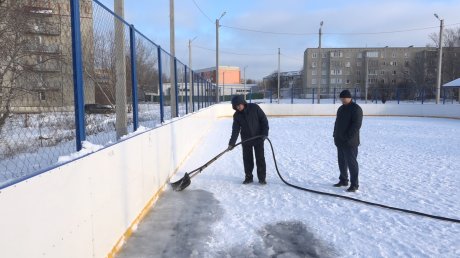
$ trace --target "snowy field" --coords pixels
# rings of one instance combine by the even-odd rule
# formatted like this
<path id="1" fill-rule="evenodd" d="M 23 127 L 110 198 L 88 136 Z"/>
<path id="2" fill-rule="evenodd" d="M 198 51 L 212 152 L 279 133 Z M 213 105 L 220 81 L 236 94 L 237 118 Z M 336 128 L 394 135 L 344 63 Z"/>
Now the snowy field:
<path id="1" fill-rule="evenodd" d="M 267 180 L 268 184 L 264 186 L 257 184 L 241 185 L 244 177 L 241 147 L 236 148 L 222 157 L 192 180 L 192 184 L 182 192 L 174 192 L 169 188 L 126 244 L 119 257 L 343 257 L 460 257 L 460 225 L 397 212 L 297 190 L 284 185 L 277 176 L 270 150 L 266 142 Z M 356 193 L 346 193 L 344 188 L 335 188 L 331 185 L 337 182 L 339 173 L 336 162 L 336 149 L 333 143 L 332 132 L 335 117 L 301 117 L 297 118 L 269 118 L 270 128 L 270 138 L 273 142 L 280 171 L 287 181 L 307 188 L 355 197 L 360 199 L 417 211 L 460 219 L 460 120 L 424 118 L 364 117 L 358 160 L 360 164 L 360 191 Z M 195 169 L 226 148 L 231 130 L 232 119 L 221 119 L 197 147 L 172 181 L 182 178 L 184 172 Z"/>

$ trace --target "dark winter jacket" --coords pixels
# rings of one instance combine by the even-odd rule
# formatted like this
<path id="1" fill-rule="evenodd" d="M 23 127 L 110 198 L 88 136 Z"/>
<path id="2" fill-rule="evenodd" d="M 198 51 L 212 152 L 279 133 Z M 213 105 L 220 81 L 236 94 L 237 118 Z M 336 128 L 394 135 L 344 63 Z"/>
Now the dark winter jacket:
<path id="1" fill-rule="evenodd" d="M 343 105 L 338 109 L 333 133 L 335 145 L 339 147 L 351 146 L 352 147 L 358 147 L 360 143 L 359 131 L 362 125 L 363 113 L 361 107 L 357 104 L 353 102 L 347 105 Z"/>
<path id="2" fill-rule="evenodd" d="M 232 134 L 228 145 L 235 145 L 239 133 L 241 133 L 241 139 L 245 140 L 252 137 L 260 135 L 268 136 L 269 127 L 267 118 L 265 114 L 261 108 L 256 104 L 248 103 L 244 100 L 243 96 L 235 96 L 232 100 L 232 106 L 236 111 L 233 116 Z M 236 106 L 240 104 L 244 104 L 246 106 L 242 112 L 236 110 Z M 259 139 L 252 141 L 247 144 L 254 144 L 263 143 L 263 139 Z"/>

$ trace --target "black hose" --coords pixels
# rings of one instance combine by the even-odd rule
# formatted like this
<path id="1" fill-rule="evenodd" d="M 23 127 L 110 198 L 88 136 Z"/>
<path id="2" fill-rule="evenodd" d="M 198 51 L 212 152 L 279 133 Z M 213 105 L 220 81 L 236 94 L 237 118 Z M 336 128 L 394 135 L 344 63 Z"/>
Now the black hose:
<path id="1" fill-rule="evenodd" d="M 438 216 L 416 211 L 394 207 L 377 203 L 362 200 L 346 196 L 314 190 L 298 186 L 290 183 L 285 180 L 280 173 L 278 168 L 275 154 L 273 146 L 271 141 L 268 137 L 267 139 L 270 145 L 271 149 L 276 170 L 279 177 L 285 184 L 291 187 L 301 190 L 317 194 L 340 198 L 364 204 L 397 211 L 415 215 L 426 217 L 438 220 L 446 221 L 456 223 L 460 223 L 460 219 L 449 218 L 447 217 Z M 261 138 L 265 136 L 257 136 L 244 141 L 238 144 L 240 144 L 257 138 Z"/>

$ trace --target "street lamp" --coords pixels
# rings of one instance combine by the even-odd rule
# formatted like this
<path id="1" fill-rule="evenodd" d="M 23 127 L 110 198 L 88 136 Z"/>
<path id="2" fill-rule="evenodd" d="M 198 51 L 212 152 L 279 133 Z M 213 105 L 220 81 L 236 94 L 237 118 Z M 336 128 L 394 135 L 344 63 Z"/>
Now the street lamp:
<path id="1" fill-rule="evenodd" d="M 219 83 L 219 27 L 220 27 L 219 23 L 221 18 L 226 14 L 225 10 L 217 20 L 216 18 L 216 84 L 218 87 Z M 219 96 L 220 95 L 216 94 L 216 99 L 218 103 L 219 101 Z"/>
<path id="2" fill-rule="evenodd" d="M 436 104 L 438 104 L 440 100 L 440 94 L 441 80 L 442 72 L 441 74 L 442 64 L 442 49 L 443 33 L 444 19 L 439 18 L 439 17 L 435 12 L 434 16 L 440 21 L 440 29 L 438 47 L 438 59 L 437 78 L 437 83 L 436 100 Z"/>
<path id="3" fill-rule="evenodd" d="M 322 84 L 322 56 L 321 43 L 322 31 L 323 21 L 320 22 L 319 35 L 319 60 L 318 65 L 319 69 L 318 76 L 319 78 L 317 86 L 317 103 L 320 104 L 321 82 Z"/>

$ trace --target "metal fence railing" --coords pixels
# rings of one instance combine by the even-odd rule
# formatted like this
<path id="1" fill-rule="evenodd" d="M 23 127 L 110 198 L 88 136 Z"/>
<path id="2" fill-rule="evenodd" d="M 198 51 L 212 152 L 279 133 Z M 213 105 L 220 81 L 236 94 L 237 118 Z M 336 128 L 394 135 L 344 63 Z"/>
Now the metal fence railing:
<path id="1" fill-rule="evenodd" d="M 72 0 L 70 10 L 59 9 L 59 4 L 22 1 L 12 1 L 8 5 L 0 6 L 0 31 L 2 35 L 0 46 L 4 54 L 0 55 L 0 129 L 0 189 L 48 170 L 69 159 L 70 154 L 92 144 L 103 146 L 113 144 L 140 127 L 153 128 L 172 118 L 179 117 L 214 104 L 215 100 L 212 96 L 215 86 L 164 50 L 123 19 L 96 0 L 83 2 Z M 7 66 L 13 57 L 15 66 Z M 37 24 L 32 31 L 29 24 Z M 19 64 L 23 70 L 16 69 Z"/>
<path id="2" fill-rule="evenodd" d="M 399 104 L 404 103 L 418 103 L 422 104 L 435 103 L 436 95 L 436 88 L 396 88 L 374 87 L 368 89 L 368 94 L 367 99 L 368 103 L 382 104 L 389 103 Z M 280 103 L 301 104 L 316 104 L 318 97 L 317 88 L 298 88 L 292 87 L 290 88 L 282 88 L 280 91 Z M 360 88 L 332 88 L 329 90 L 325 90 L 321 92 L 320 104 L 332 104 L 340 102 L 339 95 L 342 90 L 349 90 L 355 102 L 363 103 L 366 101 L 365 92 Z M 277 91 L 267 90 L 252 91 L 247 94 L 247 99 L 252 100 L 263 101 L 267 103 L 278 103 L 278 97 Z M 459 99 L 458 95 L 459 89 L 451 88 L 441 88 L 440 104 L 450 104 L 459 103 Z M 221 96 L 221 100 L 229 101 L 232 95 L 226 95 L 225 97 Z"/>

